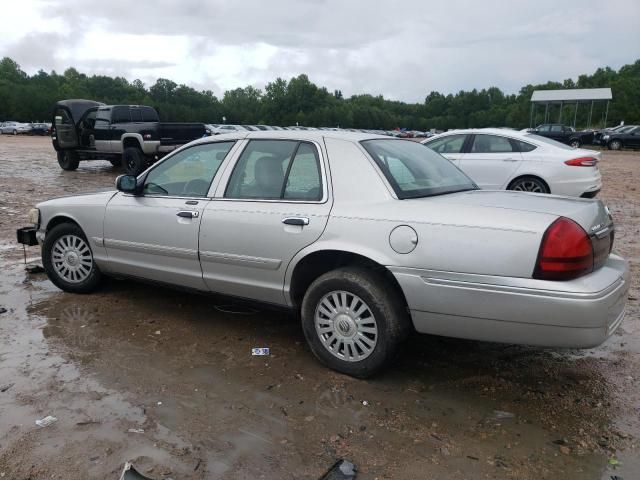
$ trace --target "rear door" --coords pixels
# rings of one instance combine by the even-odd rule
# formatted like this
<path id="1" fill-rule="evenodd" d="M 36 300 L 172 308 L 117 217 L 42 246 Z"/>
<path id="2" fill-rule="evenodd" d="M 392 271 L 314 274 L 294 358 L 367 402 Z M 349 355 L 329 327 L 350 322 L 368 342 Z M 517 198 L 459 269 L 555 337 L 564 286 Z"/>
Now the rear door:
<path id="1" fill-rule="evenodd" d="M 111 107 L 99 107 L 97 111 L 94 126 L 94 147 L 100 152 L 111 152 Z"/>
<path id="2" fill-rule="evenodd" d="M 466 141 L 469 136 L 468 134 L 454 134 L 441 137 L 425 143 L 425 145 L 451 161 L 456 165 L 459 166 L 464 153 L 464 146 Z"/>
<path id="3" fill-rule="evenodd" d="M 506 188 L 506 184 L 522 162 L 522 156 L 516 142 L 504 136 L 484 134 L 475 134 L 471 140 L 469 151 L 465 154 L 460 163 L 460 168 L 478 184 L 482 189 L 501 189 Z"/>
<path id="4" fill-rule="evenodd" d="M 127 132 L 126 126 L 131 124 L 131 114 L 129 106 L 115 106 L 112 110 L 110 136 L 109 140 L 110 142 L 110 151 L 114 153 L 122 153 L 122 143 L 121 139 L 123 134 Z"/>
<path id="5" fill-rule="evenodd" d="M 328 188 L 324 153 L 320 145 L 314 142 L 293 140 L 253 139 L 244 141 L 242 152 L 234 165 L 225 171 L 214 199 L 205 207 L 200 234 L 200 257 L 205 282 L 211 291 L 278 304 L 285 304 L 283 289 L 286 268 L 296 253 L 319 238 L 325 228 L 331 207 L 331 194 Z"/>
<path id="6" fill-rule="evenodd" d="M 635 127 L 635 128 L 629 131 L 625 136 L 626 136 L 626 140 L 624 141 L 625 145 L 632 147 L 636 147 L 636 148 L 640 147 L 640 127 Z"/>
<path id="7" fill-rule="evenodd" d="M 78 139 L 78 135 L 75 124 L 68 109 L 59 106 L 54 113 L 54 125 L 56 133 L 56 138 L 58 146 L 62 149 L 69 149 L 78 147 L 79 144 Z"/>

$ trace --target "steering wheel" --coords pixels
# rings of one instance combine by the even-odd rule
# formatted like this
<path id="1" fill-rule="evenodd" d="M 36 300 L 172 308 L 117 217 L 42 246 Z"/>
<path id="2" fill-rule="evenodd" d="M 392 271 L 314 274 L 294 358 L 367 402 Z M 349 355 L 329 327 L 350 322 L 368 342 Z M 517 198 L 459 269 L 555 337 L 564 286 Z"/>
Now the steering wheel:
<path id="1" fill-rule="evenodd" d="M 188 181 L 185 185 L 183 189 L 183 194 L 188 195 L 197 195 L 201 196 L 206 195 L 207 191 L 209 187 L 209 182 L 203 179 L 195 179 Z"/>

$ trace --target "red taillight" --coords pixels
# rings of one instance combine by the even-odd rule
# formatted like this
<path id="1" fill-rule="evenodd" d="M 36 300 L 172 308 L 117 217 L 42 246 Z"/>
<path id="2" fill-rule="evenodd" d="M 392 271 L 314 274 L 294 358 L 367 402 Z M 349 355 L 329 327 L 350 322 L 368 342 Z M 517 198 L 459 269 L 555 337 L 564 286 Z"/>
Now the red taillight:
<path id="1" fill-rule="evenodd" d="M 598 162 L 597 158 L 589 157 L 580 157 L 563 162 L 567 165 L 571 166 L 590 167 L 596 166 Z"/>
<path id="2" fill-rule="evenodd" d="M 548 227 L 542 240 L 537 263 L 533 276 L 534 278 L 548 280 L 570 280 L 593 271 L 594 259 L 593 246 L 586 232 L 575 222 L 565 217 L 561 217 Z"/>

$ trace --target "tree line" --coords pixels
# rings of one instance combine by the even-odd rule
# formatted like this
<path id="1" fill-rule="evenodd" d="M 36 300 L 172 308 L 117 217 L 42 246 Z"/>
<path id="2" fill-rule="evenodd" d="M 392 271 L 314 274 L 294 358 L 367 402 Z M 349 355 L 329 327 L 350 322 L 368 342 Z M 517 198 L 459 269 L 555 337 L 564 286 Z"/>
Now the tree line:
<path id="1" fill-rule="evenodd" d="M 522 87 L 517 94 L 506 94 L 496 87 L 447 94 L 431 91 L 422 103 L 410 103 L 386 99 L 381 95 L 358 94 L 347 98 L 338 89 L 332 92 L 314 84 L 305 73 L 287 80 L 279 78 L 267 84 L 263 90 L 251 86 L 227 90 L 220 99 L 209 90 L 198 90 L 162 77 L 148 87 L 138 79 L 131 82 L 124 78 L 81 73 L 70 67 L 61 74 L 41 70 L 32 75 L 26 74 L 14 60 L 5 56 L 0 62 L 0 121 L 50 121 L 52 107 L 56 101 L 71 98 L 87 98 L 110 104 L 143 104 L 155 106 L 164 121 L 193 121 L 218 124 L 223 122 L 237 124 L 254 124 L 324 126 L 337 126 L 345 128 L 392 129 L 399 127 L 420 130 L 477 127 L 509 127 L 522 128 L 530 126 L 531 93 L 537 89 L 586 88 L 611 87 L 614 95 L 608 111 L 608 126 L 615 125 L 621 121 L 640 124 L 640 59 L 617 70 L 607 67 L 598 69 L 592 74 L 581 74 L 576 81 L 572 79 Z M 597 104 L 593 112 L 592 126 L 601 127 L 604 119 L 604 104 Z M 587 126 L 589 107 L 578 108 L 577 126 Z M 573 121 L 575 105 L 564 105 L 562 119 Z M 549 111 L 549 120 L 556 121 L 560 116 L 559 105 Z M 537 107 L 535 124 L 543 122 L 544 108 Z"/>

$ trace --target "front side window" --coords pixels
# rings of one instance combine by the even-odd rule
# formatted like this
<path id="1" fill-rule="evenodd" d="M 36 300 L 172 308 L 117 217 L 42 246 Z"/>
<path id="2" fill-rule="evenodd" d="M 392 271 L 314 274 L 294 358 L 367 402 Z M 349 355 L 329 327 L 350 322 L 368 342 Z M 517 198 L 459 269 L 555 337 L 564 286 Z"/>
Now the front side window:
<path id="1" fill-rule="evenodd" d="M 550 130 L 550 126 L 548 125 L 541 125 L 537 127 L 537 131 L 542 132 L 549 132 Z"/>
<path id="2" fill-rule="evenodd" d="M 109 109 L 100 109 L 97 111 L 95 125 L 96 127 L 103 126 L 103 127 L 109 125 L 111 116 L 111 110 Z"/>
<path id="3" fill-rule="evenodd" d="M 225 194 L 226 198 L 265 200 L 283 200 L 316 201 L 322 199 L 322 191 L 319 159 L 316 148 L 310 143 L 291 140 L 251 140 L 240 157 L 232 173 Z"/>
<path id="4" fill-rule="evenodd" d="M 218 142 L 198 145 L 183 150 L 173 155 L 162 162 L 147 175 L 143 189 L 143 194 L 156 195 L 198 197 L 206 197 L 213 179 L 221 164 L 235 142 Z"/>
<path id="5" fill-rule="evenodd" d="M 502 153 L 513 152 L 514 148 L 508 138 L 492 135 L 481 135 L 479 134 L 475 136 L 470 152 L 471 153 Z"/>
<path id="6" fill-rule="evenodd" d="M 553 132 L 562 132 L 563 130 L 562 126 L 558 125 L 552 125 L 550 131 Z"/>
<path id="7" fill-rule="evenodd" d="M 436 152 L 442 154 L 456 154 L 461 152 L 466 139 L 468 135 L 450 135 L 445 137 L 439 138 L 432 141 L 426 143 L 427 146 Z"/>
<path id="8" fill-rule="evenodd" d="M 383 139 L 377 139 L 360 142 L 382 171 L 394 190 L 398 198 L 403 199 L 423 197 L 476 189 L 477 187 L 472 180 L 445 158 L 419 143 L 405 140 Z"/>

